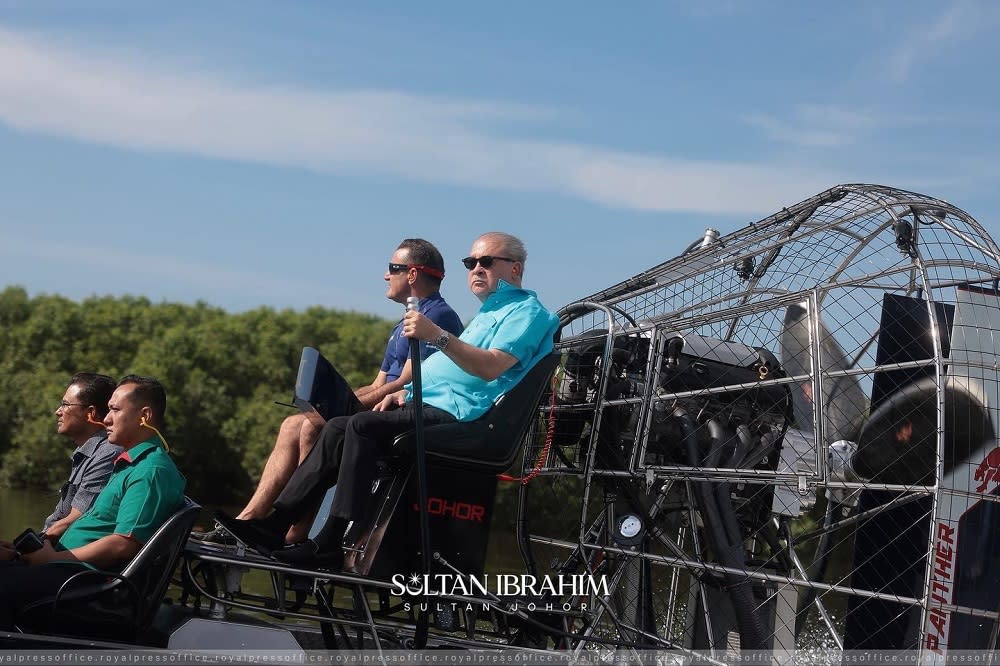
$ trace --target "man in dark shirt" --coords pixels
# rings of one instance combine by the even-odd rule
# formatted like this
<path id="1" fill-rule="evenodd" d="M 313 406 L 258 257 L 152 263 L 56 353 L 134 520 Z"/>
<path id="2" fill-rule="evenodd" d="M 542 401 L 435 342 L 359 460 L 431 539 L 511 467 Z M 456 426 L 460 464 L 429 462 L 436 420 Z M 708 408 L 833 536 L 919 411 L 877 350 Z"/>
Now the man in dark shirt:
<path id="1" fill-rule="evenodd" d="M 527 252 L 521 240 L 504 232 L 490 232 L 479 237 L 463 262 L 468 271 L 468 287 L 481 301 L 480 311 L 461 335 L 456 338 L 419 312 L 408 312 L 403 319 L 403 336 L 436 345 L 439 352 L 422 365 L 422 414 L 425 425 L 475 420 L 487 412 L 497 398 L 517 385 L 537 362 L 551 352 L 560 320 L 540 303 L 535 292 L 521 288 Z M 411 429 L 414 423 L 413 392 L 406 388 L 386 396 L 373 411 L 331 419 L 323 429 L 318 442 L 275 501 L 272 513 L 262 519 L 234 519 L 220 512 L 217 520 L 243 543 L 293 565 L 339 568 L 343 557 L 341 543 L 349 522 L 360 515 L 369 499 L 379 455 L 395 436 Z M 283 548 L 287 526 L 296 521 L 334 484 L 338 485 L 328 519 L 315 537 Z"/>
<path id="2" fill-rule="evenodd" d="M 122 447 L 109 443 L 103 420 L 108 412 L 108 402 L 115 388 L 115 382 L 110 376 L 82 372 L 72 377 L 56 410 L 58 433 L 70 439 L 77 447 L 71 456 L 72 466 L 68 480 L 62 487 L 59 500 L 54 510 L 45 521 L 43 531 L 50 540 L 57 540 L 74 521 L 88 510 L 97 496 L 104 487 L 112 471 L 115 458 L 122 452 Z"/>
<path id="3" fill-rule="evenodd" d="M 0 541 L 0 631 L 10 630 L 19 609 L 36 598 L 55 594 L 66 581 L 75 574 L 88 569 L 120 571 L 168 518 L 183 505 L 185 480 L 164 448 L 165 442 L 160 434 L 166 411 L 166 393 L 161 384 L 153 378 L 129 374 L 119 382 L 108 403 L 108 413 L 104 420 L 110 441 L 124 450 L 115 459 L 113 473 L 89 510 L 72 523 L 55 544 L 45 539 L 42 548 L 21 554 L 9 543 Z"/>

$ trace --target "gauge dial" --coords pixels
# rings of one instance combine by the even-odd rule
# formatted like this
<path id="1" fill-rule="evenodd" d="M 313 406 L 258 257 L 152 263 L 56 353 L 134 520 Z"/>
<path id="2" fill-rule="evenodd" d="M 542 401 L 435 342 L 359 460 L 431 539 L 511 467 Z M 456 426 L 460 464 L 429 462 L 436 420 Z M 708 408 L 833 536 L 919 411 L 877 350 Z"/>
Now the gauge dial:
<path id="1" fill-rule="evenodd" d="M 620 518 L 619 523 L 619 532 L 622 537 L 629 539 L 636 537 L 642 529 L 642 522 L 640 518 L 633 514 L 628 514 Z"/>

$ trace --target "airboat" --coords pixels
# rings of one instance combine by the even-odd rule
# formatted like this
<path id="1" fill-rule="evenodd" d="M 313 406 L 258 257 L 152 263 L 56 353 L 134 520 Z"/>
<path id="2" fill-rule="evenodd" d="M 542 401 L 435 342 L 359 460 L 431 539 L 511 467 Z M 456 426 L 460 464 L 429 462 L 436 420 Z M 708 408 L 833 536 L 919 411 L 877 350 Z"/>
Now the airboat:
<path id="1" fill-rule="evenodd" d="M 425 429 L 426 487 L 420 493 L 412 436 L 400 437 L 373 487 L 370 515 L 353 523 L 345 541 L 348 569 L 340 572 L 293 569 L 245 550 L 190 543 L 177 553 L 172 601 L 135 626 L 134 641 L 177 649 L 222 648 L 365 650 L 375 655 L 412 647 L 614 659 L 656 651 L 689 663 L 725 662 L 732 654 L 753 652 L 779 659 L 809 650 L 890 652 L 904 649 L 926 663 L 942 663 L 955 651 L 997 649 L 1000 624 L 996 599 L 1000 596 L 1000 448 L 996 442 L 1000 400 L 1000 250 L 975 218 L 943 200 L 890 187 L 849 183 L 837 186 L 727 235 L 710 229 L 680 255 L 562 308 L 557 350 L 477 423 Z M 511 533 L 488 543 L 498 482 L 516 487 L 516 515 Z M 487 548 L 517 549 L 520 568 L 493 571 L 485 564 Z M 272 589 L 266 595 L 244 592 L 240 576 L 249 569 L 265 572 Z M 315 353 L 300 375 L 321 376 L 324 359 Z M 312 628 L 313 645 L 302 640 L 304 625 Z"/>

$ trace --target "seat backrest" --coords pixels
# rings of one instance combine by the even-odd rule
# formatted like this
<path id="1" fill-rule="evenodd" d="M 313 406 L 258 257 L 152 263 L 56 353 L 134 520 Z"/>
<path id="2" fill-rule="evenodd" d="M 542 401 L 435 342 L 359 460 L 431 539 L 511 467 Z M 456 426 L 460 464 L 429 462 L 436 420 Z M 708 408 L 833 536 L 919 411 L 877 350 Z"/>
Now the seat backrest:
<path id="1" fill-rule="evenodd" d="M 108 579 L 94 572 L 77 584 L 68 585 L 66 590 L 57 600 L 56 595 L 41 598 L 19 610 L 17 623 L 19 627 L 36 628 L 53 633 L 117 640 L 134 640 L 147 629 L 160 605 L 201 507 L 185 496 L 183 506 L 167 519 L 125 567 L 119 577 Z M 128 594 L 120 594 L 127 587 Z"/>
<path id="2" fill-rule="evenodd" d="M 552 353 L 539 360 L 516 386 L 500 397 L 482 417 L 473 421 L 442 424 L 426 427 L 424 433 L 424 444 L 428 462 L 489 472 L 503 472 L 515 461 L 522 440 L 533 419 L 538 417 L 538 403 L 550 385 L 550 379 L 561 358 L 560 353 Z M 393 445 L 393 451 L 411 455 L 415 448 L 414 433 L 411 431 L 397 437 Z"/>
<path id="3" fill-rule="evenodd" d="M 201 507 L 185 495 L 184 505 L 166 520 L 129 563 L 122 572 L 122 576 L 131 581 L 136 587 L 144 603 L 136 620 L 138 628 L 145 628 L 152 619 L 170 583 L 173 571 L 177 564 L 184 549 L 187 539 L 200 511 Z"/>

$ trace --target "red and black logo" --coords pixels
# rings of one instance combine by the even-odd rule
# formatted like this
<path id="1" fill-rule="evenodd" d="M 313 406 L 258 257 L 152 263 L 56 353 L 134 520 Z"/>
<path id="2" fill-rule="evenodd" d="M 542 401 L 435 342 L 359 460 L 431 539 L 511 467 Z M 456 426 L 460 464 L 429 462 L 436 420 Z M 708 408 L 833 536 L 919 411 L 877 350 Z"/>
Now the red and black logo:
<path id="1" fill-rule="evenodd" d="M 429 497 L 427 504 L 427 511 L 429 515 L 466 521 L 470 521 L 482 523 L 485 517 L 485 506 L 459 501 L 450 501 L 446 499 L 437 497 Z M 412 511 L 419 511 L 418 503 L 412 503 Z"/>
<path id="2" fill-rule="evenodd" d="M 976 488 L 976 492 L 984 492 L 991 483 L 1000 482 L 1000 446 L 990 451 L 977 468 L 973 479 L 981 484 Z"/>

